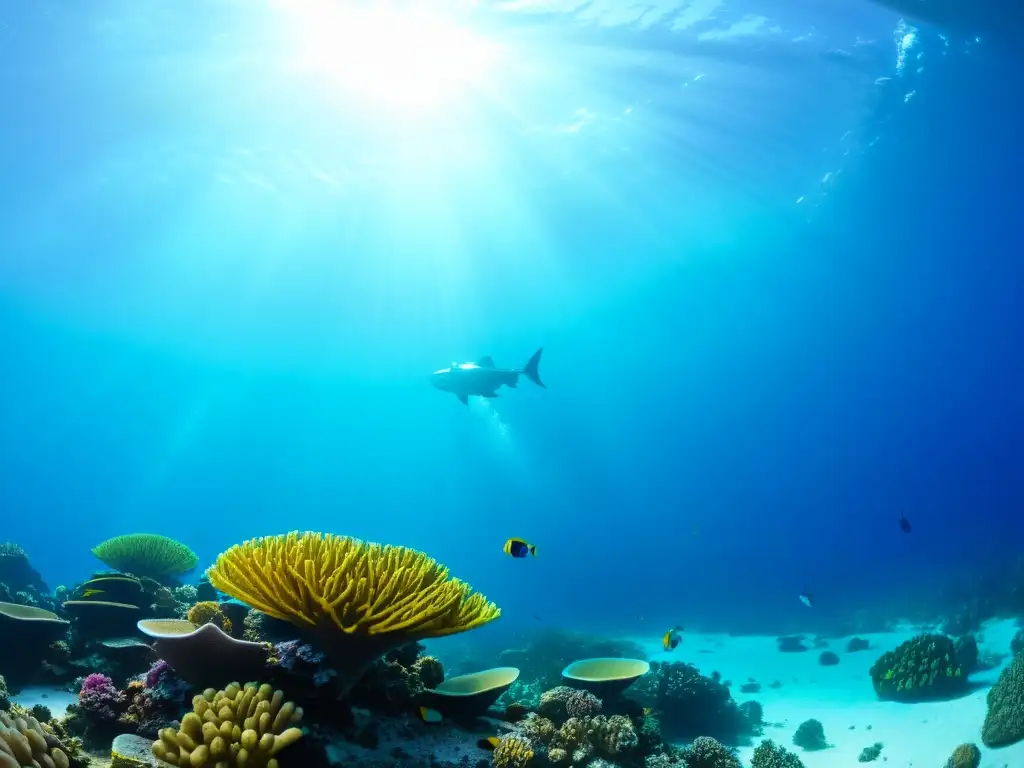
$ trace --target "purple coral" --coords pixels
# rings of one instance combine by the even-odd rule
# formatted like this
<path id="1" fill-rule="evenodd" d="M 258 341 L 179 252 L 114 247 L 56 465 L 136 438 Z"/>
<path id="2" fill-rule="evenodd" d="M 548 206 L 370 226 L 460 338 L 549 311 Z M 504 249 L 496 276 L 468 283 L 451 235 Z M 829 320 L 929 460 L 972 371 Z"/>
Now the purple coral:
<path id="1" fill-rule="evenodd" d="M 110 720 L 117 719 L 119 711 L 125 702 L 125 698 L 116 687 L 111 678 L 98 673 L 94 673 L 87 676 L 83 681 L 78 698 L 78 705 L 83 712 L 95 719 L 102 720 Z"/>
<path id="2" fill-rule="evenodd" d="M 279 660 L 279 665 L 290 673 L 311 677 L 316 687 L 326 684 L 336 674 L 335 670 L 327 667 L 327 659 L 324 653 L 316 650 L 312 645 L 296 640 L 292 640 L 274 644 L 274 654 Z"/>
<path id="3" fill-rule="evenodd" d="M 177 675 L 171 666 L 165 660 L 159 660 L 153 664 L 144 679 L 145 693 L 155 701 L 168 701 L 183 702 L 186 694 L 189 689 L 189 685 Z"/>

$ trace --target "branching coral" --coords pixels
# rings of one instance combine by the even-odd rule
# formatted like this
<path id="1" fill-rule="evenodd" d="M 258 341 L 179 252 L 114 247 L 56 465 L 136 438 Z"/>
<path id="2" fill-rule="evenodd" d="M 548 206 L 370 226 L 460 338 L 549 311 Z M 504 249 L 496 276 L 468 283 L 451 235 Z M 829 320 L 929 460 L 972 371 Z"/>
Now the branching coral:
<path id="1" fill-rule="evenodd" d="M 194 605 L 188 610 L 186 619 L 198 627 L 210 623 L 214 624 L 228 634 L 231 634 L 233 629 L 231 621 L 223 613 L 218 603 L 211 601 L 203 601 Z"/>
<path id="2" fill-rule="evenodd" d="M 569 718 L 559 729 L 551 720 L 532 714 L 521 722 L 517 729 L 518 733 L 534 743 L 548 747 L 548 760 L 553 763 L 585 763 L 593 757 L 606 757 L 611 758 L 635 752 L 639 742 L 638 736 L 629 718 L 622 715 Z"/>
<path id="3" fill-rule="evenodd" d="M 349 689 L 372 661 L 396 646 L 418 639 L 444 636 L 472 630 L 500 617 L 499 608 L 461 581 L 450 577 L 448 569 L 423 553 L 407 548 L 363 542 L 353 538 L 326 534 L 293 532 L 286 535 L 255 539 L 233 547 L 221 555 L 208 573 L 214 587 L 262 612 L 312 632 L 331 655 L 343 690 Z"/>
<path id="4" fill-rule="evenodd" d="M 48 734 L 34 717 L 12 718 L 5 712 L 0 712 L 0 768 L 36 767 L 41 768 L 68 768 L 70 763 L 68 756 L 52 734 Z"/>
<path id="5" fill-rule="evenodd" d="M 908 640 L 892 651 L 885 653 L 875 662 L 870 671 L 875 690 L 879 698 L 909 702 L 953 696 L 967 688 L 967 673 L 957 657 L 953 640 L 944 635 L 924 634 Z"/>
<path id="6" fill-rule="evenodd" d="M 195 568 L 198 558 L 194 552 L 185 545 L 173 539 L 161 535 L 134 533 L 115 537 L 102 542 L 91 550 L 94 556 L 108 566 L 123 573 L 129 573 L 138 577 L 149 577 L 159 581 L 185 573 Z"/>
<path id="7" fill-rule="evenodd" d="M 278 762 L 275 756 L 283 749 L 302 737 L 302 731 L 293 725 L 302 718 L 302 710 L 290 702 L 285 702 L 282 691 L 275 691 L 268 685 L 247 684 L 244 688 L 233 682 L 223 691 L 208 690 L 193 699 L 193 710 L 182 718 L 180 730 L 169 728 L 161 730 L 159 740 L 153 744 L 153 753 L 158 759 L 171 765 L 199 768 L 234 765 L 240 768 L 277 768 Z"/>
<path id="8" fill-rule="evenodd" d="M 526 768 L 534 757 L 534 753 L 530 741 L 520 735 L 510 734 L 502 738 L 494 750 L 492 759 L 495 768 Z"/>

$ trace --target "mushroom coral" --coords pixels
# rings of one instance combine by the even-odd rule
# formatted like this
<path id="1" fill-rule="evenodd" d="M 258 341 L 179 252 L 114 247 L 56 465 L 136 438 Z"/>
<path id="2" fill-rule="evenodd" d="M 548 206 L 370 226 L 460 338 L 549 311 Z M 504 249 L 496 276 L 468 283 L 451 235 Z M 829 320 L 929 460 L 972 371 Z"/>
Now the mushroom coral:
<path id="1" fill-rule="evenodd" d="M 365 542 L 354 538 L 313 532 L 292 533 L 249 540 L 222 553 L 208 573 L 211 584 L 221 591 L 259 611 L 307 630 L 332 658 L 342 687 L 346 692 L 373 661 L 395 647 L 415 640 L 440 637 L 472 630 L 500 617 L 500 609 L 464 582 L 450 577 L 448 569 L 422 552 L 403 547 Z"/>

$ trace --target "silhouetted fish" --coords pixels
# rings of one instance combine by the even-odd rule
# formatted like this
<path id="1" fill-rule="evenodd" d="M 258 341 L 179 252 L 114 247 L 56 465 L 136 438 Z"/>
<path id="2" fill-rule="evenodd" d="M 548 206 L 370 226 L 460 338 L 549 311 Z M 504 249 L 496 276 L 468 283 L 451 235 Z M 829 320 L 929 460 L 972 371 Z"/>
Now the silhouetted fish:
<path id="1" fill-rule="evenodd" d="M 899 524 L 901 531 L 908 534 L 911 533 L 912 529 L 910 522 L 909 522 L 901 511 Z"/>

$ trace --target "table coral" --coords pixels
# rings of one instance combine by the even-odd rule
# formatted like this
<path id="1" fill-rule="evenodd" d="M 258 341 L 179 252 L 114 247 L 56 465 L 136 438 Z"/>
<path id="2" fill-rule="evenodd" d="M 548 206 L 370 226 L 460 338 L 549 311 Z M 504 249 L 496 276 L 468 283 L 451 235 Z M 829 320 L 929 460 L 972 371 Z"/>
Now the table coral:
<path id="1" fill-rule="evenodd" d="M 299 740 L 304 733 L 294 725 L 302 719 L 302 710 L 290 702 L 285 702 L 283 692 L 265 684 L 259 687 L 251 683 L 243 687 L 235 682 L 222 691 L 207 690 L 193 698 L 193 710 L 182 718 L 180 729 L 169 728 L 162 730 L 153 746 L 153 754 L 160 760 L 171 765 L 199 768 L 232 765 L 247 768 L 278 768 L 276 755 L 283 749 Z"/>

